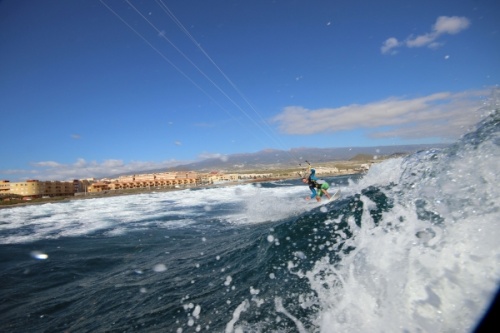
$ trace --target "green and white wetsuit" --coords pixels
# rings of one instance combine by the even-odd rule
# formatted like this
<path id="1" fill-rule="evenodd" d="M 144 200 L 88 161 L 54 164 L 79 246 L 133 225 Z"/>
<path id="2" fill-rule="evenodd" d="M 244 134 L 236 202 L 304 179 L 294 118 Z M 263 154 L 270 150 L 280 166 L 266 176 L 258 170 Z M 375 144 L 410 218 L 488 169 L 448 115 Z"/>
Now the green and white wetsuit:
<path id="1" fill-rule="evenodd" d="M 322 197 L 324 193 L 323 192 L 322 190 L 327 190 L 329 189 L 329 185 L 326 181 L 322 180 L 317 180 L 316 183 L 317 184 L 316 187 L 319 191 L 317 191 L 317 196 Z"/>

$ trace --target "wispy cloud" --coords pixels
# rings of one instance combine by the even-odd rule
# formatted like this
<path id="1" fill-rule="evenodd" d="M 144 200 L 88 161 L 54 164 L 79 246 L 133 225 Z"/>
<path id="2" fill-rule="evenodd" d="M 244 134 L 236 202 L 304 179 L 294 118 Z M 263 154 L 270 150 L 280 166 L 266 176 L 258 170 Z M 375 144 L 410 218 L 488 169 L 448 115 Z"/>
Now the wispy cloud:
<path id="1" fill-rule="evenodd" d="M 396 52 L 394 49 L 399 46 L 400 46 L 401 43 L 395 38 L 393 37 L 389 38 L 382 44 L 381 51 L 383 54 L 389 53 L 391 53 L 395 54 Z"/>
<path id="2" fill-rule="evenodd" d="M 62 165 L 58 163 L 53 161 L 41 161 L 43 162 L 38 162 L 32 163 L 33 166 L 40 167 L 45 168 L 43 167 L 52 168 L 56 168 Z"/>
<path id="3" fill-rule="evenodd" d="M 465 17 L 460 17 L 454 16 L 450 17 L 446 16 L 439 16 L 432 28 L 431 32 L 416 36 L 412 35 L 408 36 L 405 41 L 400 41 L 395 37 L 391 37 L 384 41 L 381 47 L 381 52 L 384 54 L 396 54 L 399 47 L 403 47 L 405 46 L 410 48 L 417 47 L 422 47 L 426 46 L 432 48 L 440 47 L 441 43 L 437 40 L 443 35 L 447 34 L 454 35 L 466 29 L 470 26 L 470 20 Z"/>
<path id="4" fill-rule="evenodd" d="M 128 173 L 132 174 L 138 172 L 156 169 L 167 168 L 190 162 L 186 161 L 170 160 L 159 162 L 148 162 L 134 161 L 126 163 L 121 160 L 111 159 L 100 162 L 90 161 L 80 158 L 75 163 L 65 164 L 59 163 L 52 161 L 41 161 L 31 163 L 31 168 L 27 169 L 5 170 L 0 170 L 0 174 L 11 175 L 11 181 L 20 181 L 28 179 L 51 180 L 66 180 L 92 178 L 101 178 L 124 173 Z"/>
<path id="5" fill-rule="evenodd" d="M 489 93 L 489 91 L 467 91 L 459 93 L 443 92 L 421 97 L 413 98 L 394 97 L 362 105 L 355 104 L 334 108 L 308 109 L 301 106 L 288 106 L 272 120 L 278 123 L 280 130 L 286 134 L 305 135 L 324 133 L 331 133 L 356 129 L 364 129 L 369 131 L 371 137 L 377 138 L 386 137 L 397 137 L 405 139 L 416 138 L 433 138 L 454 139 L 460 136 L 468 127 L 478 123 L 480 116 L 477 111 L 481 105 L 479 99 Z"/>
<path id="6" fill-rule="evenodd" d="M 223 154 L 217 153 L 208 153 L 206 152 L 201 154 L 197 157 L 201 160 L 208 159 L 219 159 L 224 162 L 225 162 L 228 160 L 228 156 Z"/>

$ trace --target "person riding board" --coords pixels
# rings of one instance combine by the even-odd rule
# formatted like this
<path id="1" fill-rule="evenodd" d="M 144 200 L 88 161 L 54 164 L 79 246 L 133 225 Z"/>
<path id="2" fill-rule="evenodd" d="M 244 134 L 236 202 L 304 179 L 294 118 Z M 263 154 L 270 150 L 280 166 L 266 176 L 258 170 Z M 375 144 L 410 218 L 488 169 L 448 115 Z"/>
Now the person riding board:
<path id="1" fill-rule="evenodd" d="M 331 197 L 327 190 L 328 190 L 329 186 L 327 182 L 323 180 L 317 178 L 315 174 L 315 169 L 309 167 L 310 171 L 308 177 L 303 177 L 302 180 L 305 184 L 308 184 L 311 191 L 312 192 L 310 197 L 306 197 L 306 200 L 309 200 L 315 197 L 317 201 L 320 202 L 323 195 L 324 194 L 330 201 Z"/>

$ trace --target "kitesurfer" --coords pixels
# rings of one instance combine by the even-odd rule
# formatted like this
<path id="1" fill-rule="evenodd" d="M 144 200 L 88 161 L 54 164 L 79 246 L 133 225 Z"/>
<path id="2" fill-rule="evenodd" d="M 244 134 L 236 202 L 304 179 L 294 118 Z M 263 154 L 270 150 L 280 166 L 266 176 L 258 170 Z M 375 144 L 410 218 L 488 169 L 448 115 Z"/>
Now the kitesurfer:
<path id="1" fill-rule="evenodd" d="M 305 184 L 308 184 L 309 188 L 312 192 L 310 197 L 306 197 L 306 200 L 311 200 L 309 199 L 315 198 L 319 203 L 321 200 L 321 198 L 324 194 L 330 201 L 331 196 L 328 192 L 329 184 L 325 181 L 317 178 L 315 174 L 315 169 L 310 169 L 310 173 L 308 177 L 303 177 L 302 180 Z"/>

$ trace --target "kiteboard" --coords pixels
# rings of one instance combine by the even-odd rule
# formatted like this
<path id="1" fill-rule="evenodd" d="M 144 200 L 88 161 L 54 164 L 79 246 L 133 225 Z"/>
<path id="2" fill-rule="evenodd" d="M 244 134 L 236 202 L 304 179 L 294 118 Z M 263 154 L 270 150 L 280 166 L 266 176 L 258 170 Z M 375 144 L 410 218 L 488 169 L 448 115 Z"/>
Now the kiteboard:
<path id="1" fill-rule="evenodd" d="M 323 198 L 320 202 L 316 202 L 316 207 L 318 206 L 322 206 L 326 204 L 330 203 L 337 200 L 341 197 L 341 191 L 339 188 L 331 197 L 329 200 L 323 195 L 323 197 L 321 197 L 326 199 L 324 201 Z"/>
<path id="2" fill-rule="evenodd" d="M 327 201 L 331 202 L 339 199 L 341 195 L 341 191 L 339 188 L 331 197 L 331 199 Z"/>

